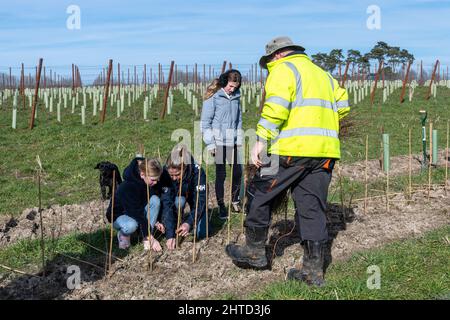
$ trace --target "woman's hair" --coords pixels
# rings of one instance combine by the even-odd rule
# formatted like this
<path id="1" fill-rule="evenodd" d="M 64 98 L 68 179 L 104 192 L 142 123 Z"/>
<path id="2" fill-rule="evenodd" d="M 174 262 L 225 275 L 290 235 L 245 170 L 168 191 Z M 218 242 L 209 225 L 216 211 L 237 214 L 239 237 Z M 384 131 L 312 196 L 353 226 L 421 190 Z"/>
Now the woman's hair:
<path id="1" fill-rule="evenodd" d="M 176 169 L 181 170 L 181 165 L 183 161 L 185 170 L 187 166 L 191 164 L 191 160 L 192 156 L 190 152 L 188 150 L 186 145 L 182 144 L 177 144 L 172 150 L 168 157 L 166 161 L 166 165 L 167 169 Z"/>
<path id="2" fill-rule="evenodd" d="M 219 79 L 217 78 L 216 77 L 206 89 L 206 91 L 203 98 L 206 100 L 210 98 L 212 96 L 221 88 L 219 84 Z"/>
<path id="3" fill-rule="evenodd" d="M 219 76 L 219 86 L 223 88 L 227 86 L 228 82 L 234 82 L 238 83 L 238 87 L 235 89 L 239 89 L 241 84 L 242 78 L 241 74 L 238 70 L 234 69 L 231 69 L 227 71 Z"/>
<path id="4" fill-rule="evenodd" d="M 139 168 L 140 172 L 147 176 L 154 177 L 160 177 L 163 171 L 162 167 L 160 163 L 157 159 L 145 159 L 139 164 Z"/>

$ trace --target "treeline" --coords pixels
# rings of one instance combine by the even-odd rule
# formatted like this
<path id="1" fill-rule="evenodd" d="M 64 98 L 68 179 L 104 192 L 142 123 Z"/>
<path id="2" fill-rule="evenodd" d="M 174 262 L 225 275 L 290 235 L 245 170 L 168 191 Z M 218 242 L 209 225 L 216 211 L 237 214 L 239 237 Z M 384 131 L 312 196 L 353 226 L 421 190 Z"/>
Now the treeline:
<path id="1" fill-rule="evenodd" d="M 345 57 L 342 49 L 333 49 L 328 54 L 320 52 L 311 56 L 314 62 L 325 70 L 333 74 L 338 67 L 341 73 L 341 66 L 349 63 L 353 74 L 356 67 L 356 72 L 361 73 L 370 73 L 371 62 L 374 61 L 379 65 L 383 61 L 383 70 L 386 75 L 399 74 L 399 67 L 400 67 L 406 64 L 410 61 L 414 61 L 414 56 L 408 50 L 393 46 L 388 45 L 386 42 L 379 41 L 369 52 L 363 54 L 358 50 L 348 49 Z"/>

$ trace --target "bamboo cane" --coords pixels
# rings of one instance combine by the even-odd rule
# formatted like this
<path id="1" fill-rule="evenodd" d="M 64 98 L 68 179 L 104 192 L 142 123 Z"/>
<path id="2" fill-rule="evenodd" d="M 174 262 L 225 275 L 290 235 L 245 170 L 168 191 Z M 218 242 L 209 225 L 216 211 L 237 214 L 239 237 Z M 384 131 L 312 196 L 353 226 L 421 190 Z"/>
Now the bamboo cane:
<path id="1" fill-rule="evenodd" d="M 108 257 L 109 254 L 106 252 L 94 246 L 93 246 L 90 244 L 81 240 L 78 240 L 82 243 L 86 245 L 92 249 L 98 252 L 102 253 Z M 124 262 L 124 260 L 117 257 L 113 255 L 112 254 L 112 258 L 113 258 L 121 262 Z"/>
<path id="2" fill-rule="evenodd" d="M 344 200 L 343 187 L 342 182 L 341 167 L 339 163 L 338 166 L 337 170 L 338 169 L 339 187 L 340 191 L 341 209 L 343 211 L 341 211 L 345 219 L 345 213 Z"/>
<path id="3" fill-rule="evenodd" d="M 32 277 L 38 277 L 38 276 L 27 273 L 20 270 L 14 269 L 4 265 L 0 264 L 0 267 L 6 270 L 14 272 L 19 274 L 26 275 Z"/>
<path id="4" fill-rule="evenodd" d="M 431 182 L 431 167 L 433 159 L 432 158 L 432 145 L 433 141 L 432 132 L 433 124 L 434 123 L 430 122 L 429 133 L 429 143 L 430 149 L 429 158 L 428 183 L 428 201 L 430 200 Z"/>
<path id="5" fill-rule="evenodd" d="M 148 251 L 149 251 L 148 257 L 149 261 L 148 260 L 147 265 L 150 271 L 154 270 L 153 269 L 152 248 L 152 242 L 151 227 L 150 223 L 151 219 L 150 200 L 150 193 L 149 186 L 146 182 L 147 203 L 147 228 L 148 236 L 147 236 L 149 243 L 150 247 Z M 147 180 L 149 176 L 148 171 L 148 162 L 146 158 L 145 161 L 145 175 Z"/>
<path id="6" fill-rule="evenodd" d="M 41 176 L 42 166 L 39 155 L 37 157 L 38 167 L 39 165 L 38 172 L 38 189 L 39 207 L 38 212 L 39 210 L 40 226 L 40 232 L 41 240 L 40 238 L 41 253 L 43 276 L 45 276 L 45 250 L 44 235 L 43 231 L 44 227 L 43 224 L 41 196 Z"/>
<path id="7" fill-rule="evenodd" d="M 366 214 L 367 209 L 367 205 L 368 187 L 368 179 L 367 175 L 368 165 L 368 135 L 366 135 L 366 139 L 365 160 L 365 183 L 364 206 L 364 214 Z"/>
<path id="8" fill-rule="evenodd" d="M 409 198 L 411 201 L 412 197 L 412 154 L 411 137 L 411 129 L 409 129 Z"/>
<path id="9" fill-rule="evenodd" d="M 445 166 L 445 184 L 444 190 L 445 188 L 445 192 L 447 195 L 448 176 L 448 170 L 449 152 L 449 120 L 447 120 L 446 140 L 446 147 Z"/>
<path id="10" fill-rule="evenodd" d="M 201 174 L 202 167 L 201 169 L 202 163 L 202 156 L 201 154 L 199 165 L 199 169 L 197 185 L 196 200 L 196 204 L 194 220 L 194 231 L 193 229 L 194 234 L 194 238 L 192 256 L 192 261 L 194 264 L 196 255 L 195 256 L 196 250 L 196 244 L 197 226 L 198 208 L 199 196 L 200 190 L 199 190 Z"/>
<path id="11" fill-rule="evenodd" d="M 228 245 L 230 241 L 231 225 L 231 209 L 233 197 L 232 192 L 233 179 L 234 163 L 234 157 L 235 153 L 234 151 L 235 149 L 233 145 L 232 154 L 231 172 L 230 185 L 230 200 L 229 204 L 228 211 L 227 234 L 227 243 Z"/>
<path id="12" fill-rule="evenodd" d="M 181 199 L 182 187 L 184 171 L 184 156 L 183 149 L 181 149 L 181 161 L 180 184 L 179 188 L 178 205 L 178 212 L 177 227 L 177 231 L 179 229 L 181 221 Z M 176 244 L 177 250 L 179 247 L 179 236 L 178 231 L 176 234 Z"/>
<path id="13" fill-rule="evenodd" d="M 87 261 L 64 254 L 58 251 L 56 251 L 56 253 L 62 256 L 73 260 L 79 262 L 84 263 L 91 266 L 95 267 L 101 270 L 104 270 L 99 266 L 97 265 Z"/>
<path id="14" fill-rule="evenodd" d="M 248 160 L 247 156 L 248 154 L 248 144 L 245 145 L 244 158 L 244 191 L 243 204 L 241 216 L 241 233 L 244 234 L 244 219 L 246 204 L 247 196 L 246 198 L 246 193 L 248 182 L 247 172 Z"/>
<path id="15" fill-rule="evenodd" d="M 108 267 L 109 272 L 111 269 L 111 258 L 112 254 L 113 236 L 113 222 L 114 210 L 115 190 L 115 169 L 113 172 L 112 197 L 111 204 L 111 215 L 110 234 L 110 244 L 109 248 Z"/>
<path id="16" fill-rule="evenodd" d="M 206 182 L 205 186 L 206 190 L 205 189 L 206 193 L 206 239 L 208 242 L 209 238 L 209 193 L 208 178 L 208 174 L 209 156 L 209 151 L 207 151 L 206 156 L 206 169 L 205 167 Z"/>
<path id="17" fill-rule="evenodd" d="M 389 194 L 389 170 L 390 172 L 389 168 L 386 172 L 386 206 L 387 212 L 390 212 Z"/>

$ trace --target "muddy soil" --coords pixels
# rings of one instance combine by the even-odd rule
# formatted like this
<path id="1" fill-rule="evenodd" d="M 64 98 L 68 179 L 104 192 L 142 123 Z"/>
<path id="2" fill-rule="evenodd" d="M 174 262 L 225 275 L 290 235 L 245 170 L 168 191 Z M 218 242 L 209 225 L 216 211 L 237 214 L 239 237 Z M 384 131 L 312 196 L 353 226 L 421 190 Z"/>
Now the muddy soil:
<path id="1" fill-rule="evenodd" d="M 48 208 L 41 211 L 44 228 L 44 234 L 47 239 L 54 239 L 72 232 L 81 232 L 90 233 L 106 225 L 104 219 L 104 214 L 109 202 L 104 202 L 99 200 L 79 205 L 53 205 Z M 22 239 L 33 239 L 40 238 L 41 233 L 40 228 L 40 216 L 37 207 L 25 210 L 17 217 L 0 216 L 0 248 L 18 241 Z"/>
<path id="2" fill-rule="evenodd" d="M 343 177 L 363 182 L 365 179 L 365 170 L 366 166 L 365 161 L 361 161 L 351 164 L 340 164 L 342 178 Z M 390 158 L 390 169 L 389 173 L 391 177 L 402 175 L 409 175 L 409 156 L 396 156 Z M 367 167 L 367 176 L 369 182 L 378 179 L 384 178 L 386 174 L 382 168 L 381 160 L 377 159 L 368 160 Z M 422 159 L 422 155 L 414 154 L 416 155 L 412 155 L 411 170 L 413 174 L 417 174 L 421 169 Z M 446 161 L 448 164 L 449 169 L 450 167 L 450 159 L 446 158 L 446 150 L 440 150 L 438 154 L 438 166 L 445 167 Z M 333 182 L 339 177 L 336 171 L 333 174 Z"/>

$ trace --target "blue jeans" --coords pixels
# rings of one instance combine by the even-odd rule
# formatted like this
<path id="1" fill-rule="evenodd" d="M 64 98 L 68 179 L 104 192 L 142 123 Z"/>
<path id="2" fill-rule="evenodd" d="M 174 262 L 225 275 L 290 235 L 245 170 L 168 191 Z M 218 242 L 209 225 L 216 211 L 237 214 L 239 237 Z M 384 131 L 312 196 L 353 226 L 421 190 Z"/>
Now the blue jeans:
<path id="1" fill-rule="evenodd" d="M 149 206 L 145 206 L 145 217 L 147 218 L 147 221 L 150 220 L 150 224 L 152 233 L 154 232 L 154 227 L 158 219 L 161 205 L 160 199 L 158 196 L 154 195 L 150 197 Z M 149 209 L 150 211 L 150 219 L 148 219 L 149 215 L 147 211 Z"/>
<path id="2" fill-rule="evenodd" d="M 128 236 L 135 232 L 138 228 L 138 224 L 136 220 L 124 213 L 115 220 L 113 227 L 123 235 Z M 154 194 L 150 199 L 149 205 L 150 209 L 150 224 L 152 232 L 157 221 L 159 215 L 160 205 L 160 198 Z M 147 204 L 144 209 L 146 220 L 148 217 L 147 209 L 148 210 Z"/>
<path id="3" fill-rule="evenodd" d="M 203 214 L 201 218 L 197 223 L 197 236 L 196 234 L 197 239 L 201 239 L 206 237 L 206 224 L 207 220 L 205 211 Z M 181 201 L 179 196 L 175 197 L 175 206 L 178 213 L 179 204 L 180 205 L 181 203 L 181 210 L 183 210 L 185 206 L 186 202 L 186 201 L 185 197 L 181 197 Z M 209 234 L 211 234 L 211 223 L 208 223 Z M 197 212 L 198 216 L 202 212 Z"/>

